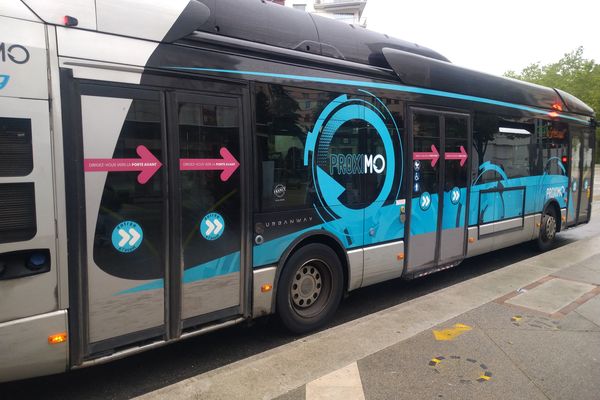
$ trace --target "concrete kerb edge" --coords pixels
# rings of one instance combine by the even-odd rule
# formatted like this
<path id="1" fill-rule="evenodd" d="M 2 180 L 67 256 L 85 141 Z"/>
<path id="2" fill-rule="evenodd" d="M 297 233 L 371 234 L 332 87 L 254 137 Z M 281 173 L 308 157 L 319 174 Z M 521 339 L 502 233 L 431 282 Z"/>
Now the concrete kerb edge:
<path id="1" fill-rule="evenodd" d="M 397 328 L 405 329 L 404 332 L 386 332 L 382 330 L 375 333 L 372 338 L 373 344 L 365 346 L 364 352 L 356 349 L 353 357 L 344 357 L 335 361 L 343 366 L 386 348 L 489 302 L 511 291 L 525 286 L 557 271 L 571 266 L 600 253 L 600 235 L 569 244 L 489 273 L 431 293 L 328 329 L 290 343 L 238 361 L 147 394 L 141 397 L 153 398 L 153 395 L 174 394 L 173 390 L 184 396 L 197 396 L 199 389 L 209 390 L 212 385 L 208 380 L 217 376 L 224 378 L 242 370 L 244 374 L 260 373 L 257 369 L 252 367 L 252 363 L 268 364 L 269 359 L 280 356 L 282 351 L 290 354 L 296 350 L 322 347 L 323 342 L 340 341 L 340 336 L 352 337 L 348 332 L 357 331 L 366 324 L 372 323 L 381 326 L 381 319 L 387 316 L 395 320 L 394 313 L 406 309 L 414 308 L 429 312 L 434 311 L 438 318 L 430 321 L 420 321 L 416 316 L 414 321 L 398 321 Z M 446 310 L 447 304 L 436 304 L 436 297 L 445 296 L 458 299 L 462 289 L 469 289 L 470 285 L 472 290 L 491 291 L 485 299 L 463 303 L 466 307 L 456 311 Z M 269 395 L 273 397 L 294 389 L 309 381 L 324 375 L 323 370 L 316 373 L 307 372 L 301 385 L 284 378 L 279 382 L 279 390 L 269 390 Z M 501 293 L 495 292 L 493 283 L 495 279 L 511 277 L 516 270 L 521 281 L 530 280 L 525 284 L 511 284 L 510 288 L 504 287 Z M 484 289 L 473 282 L 481 282 L 480 278 L 484 278 L 489 288 Z M 325 374 L 335 370 L 334 366 L 329 366 Z M 346 335 L 337 335 L 342 331 Z M 196 385 L 195 389 L 188 384 Z"/>

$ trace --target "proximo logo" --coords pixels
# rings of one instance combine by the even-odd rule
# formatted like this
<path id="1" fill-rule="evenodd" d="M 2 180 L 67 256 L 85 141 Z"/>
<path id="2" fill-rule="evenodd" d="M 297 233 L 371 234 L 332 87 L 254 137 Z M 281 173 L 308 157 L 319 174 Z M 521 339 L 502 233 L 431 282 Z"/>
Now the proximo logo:
<path id="1" fill-rule="evenodd" d="M 13 63 L 21 65 L 22 64 L 26 64 L 30 59 L 30 54 L 26 47 L 16 44 L 9 45 L 3 42 L 0 42 L 0 62 L 5 62 L 10 61 Z"/>
<path id="2" fill-rule="evenodd" d="M 361 97 L 339 96 L 330 102 L 322 111 L 316 121 L 312 131 L 308 132 L 304 152 L 304 165 L 311 168 L 316 197 L 315 206 L 323 222 L 330 220 L 344 220 L 347 226 L 371 217 L 388 202 L 397 198 L 402 179 L 402 169 L 396 172 L 396 165 L 403 166 L 402 160 L 397 161 L 395 157 L 402 157 L 402 144 L 399 131 L 391 113 L 384 103 L 373 94 L 360 90 L 366 95 Z M 372 174 L 384 175 L 378 193 L 369 193 L 371 203 L 361 208 L 354 208 L 350 199 L 354 194 L 345 194 L 348 186 L 341 183 L 347 180 L 340 176 Z M 345 136 L 342 140 L 342 145 L 333 140 L 338 132 L 346 132 L 348 126 L 360 125 L 360 130 L 369 143 L 376 143 L 377 152 L 372 154 L 358 153 L 343 153 L 357 148 L 358 143 L 350 144 Z M 362 224 L 354 228 L 362 230 Z"/>
<path id="3" fill-rule="evenodd" d="M 359 154 L 330 154 L 330 175 L 338 174 L 343 175 L 370 174 L 380 174 L 384 172 L 386 164 L 384 156 L 380 154 L 373 155 Z"/>

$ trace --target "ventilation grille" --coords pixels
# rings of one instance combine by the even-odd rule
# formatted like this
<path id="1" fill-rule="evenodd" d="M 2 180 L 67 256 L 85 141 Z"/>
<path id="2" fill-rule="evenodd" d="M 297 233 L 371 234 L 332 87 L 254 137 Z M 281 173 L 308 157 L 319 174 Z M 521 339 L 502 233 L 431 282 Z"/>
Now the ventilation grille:
<path id="1" fill-rule="evenodd" d="M 35 200 L 34 183 L 11 183 L 9 184 L 0 184 L 0 243 L 12 242 L 29 240 L 35 236 L 37 228 L 36 225 Z"/>
<path id="2" fill-rule="evenodd" d="M 25 176 L 32 172 L 33 166 L 33 160 L 31 130 L 31 120 L 19 118 L 0 118 L 0 176 L 8 177 L 15 176 Z"/>

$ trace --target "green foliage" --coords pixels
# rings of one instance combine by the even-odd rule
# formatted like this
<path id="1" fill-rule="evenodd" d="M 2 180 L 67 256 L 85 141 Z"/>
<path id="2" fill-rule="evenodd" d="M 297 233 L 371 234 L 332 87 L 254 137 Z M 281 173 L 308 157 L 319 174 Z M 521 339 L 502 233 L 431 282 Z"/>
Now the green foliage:
<path id="1" fill-rule="evenodd" d="M 583 101 L 594 109 L 596 113 L 597 120 L 600 115 L 600 65 L 593 60 L 583 58 L 583 47 L 580 47 L 575 50 L 566 54 L 557 62 L 545 65 L 541 65 L 539 62 L 533 63 L 526 67 L 519 73 L 512 71 L 508 71 L 503 75 L 513 78 L 563 90 L 575 96 Z M 597 144 L 600 143 L 600 129 L 596 129 Z M 600 162 L 600 147 L 597 146 L 597 161 Z"/>

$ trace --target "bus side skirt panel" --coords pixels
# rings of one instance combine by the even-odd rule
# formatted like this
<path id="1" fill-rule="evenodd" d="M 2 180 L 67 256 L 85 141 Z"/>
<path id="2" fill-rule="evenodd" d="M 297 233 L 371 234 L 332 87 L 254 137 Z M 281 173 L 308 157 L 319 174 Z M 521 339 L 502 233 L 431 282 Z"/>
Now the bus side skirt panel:
<path id="1" fill-rule="evenodd" d="M 8 351 L 0 352 L 0 382 L 4 382 L 36 376 L 49 375 L 66 371 L 68 363 L 68 341 L 51 345 L 48 340 L 48 335 L 63 333 L 67 332 L 67 314 L 66 309 L 54 312 L 11 321 L 0 324 L 0 342 Z"/>

